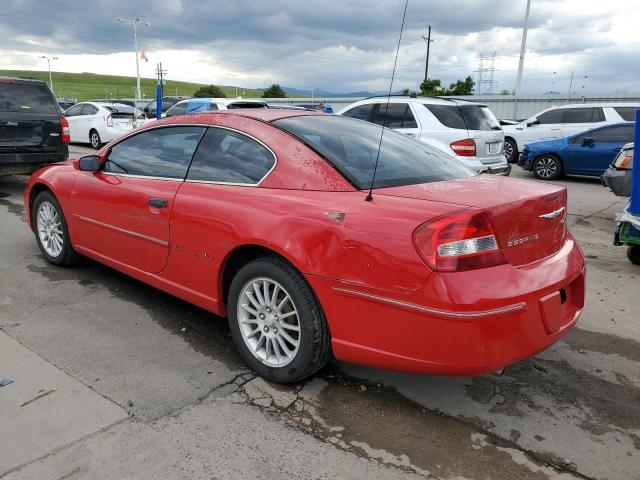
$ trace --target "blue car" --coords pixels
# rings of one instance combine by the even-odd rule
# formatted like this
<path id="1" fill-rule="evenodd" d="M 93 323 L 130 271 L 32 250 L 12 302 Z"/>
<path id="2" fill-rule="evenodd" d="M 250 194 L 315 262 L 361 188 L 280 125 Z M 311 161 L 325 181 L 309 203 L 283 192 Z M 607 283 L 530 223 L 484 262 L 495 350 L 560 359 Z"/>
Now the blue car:
<path id="1" fill-rule="evenodd" d="M 564 174 L 572 174 L 596 176 L 602 175 L 625 144 L 633 141 L 634 135 L 634 122 L 625 122 L 592 129 L 573 136 L 540 140 L 526 144 L 517 164 L 526 170 L 532 171 L 537 178 L 544 180 L 553 180 Z"/>

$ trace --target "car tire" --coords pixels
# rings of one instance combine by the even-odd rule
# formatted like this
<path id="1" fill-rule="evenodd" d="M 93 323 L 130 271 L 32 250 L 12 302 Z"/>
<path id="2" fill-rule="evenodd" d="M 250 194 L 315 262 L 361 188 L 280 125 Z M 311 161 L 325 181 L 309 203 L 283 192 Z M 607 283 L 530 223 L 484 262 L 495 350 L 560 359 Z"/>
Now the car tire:
<path id="1" fill-rule="evenodd" d="M 554 180 L 558 178 L 562 175 L 562 164 L 559 158 L 554 155 L 548 154 L 540 156 L 534 160 L 532 167 L 533 172 L 536 177 L 541 180 Z"/>
<path id="2" fill-rule="evenodd" d="M 636 265 L 640 265 L 640 245 L 632 245 L 628 247 L 627 252 L 627 256 L 630 261 L 634 264 Z"/>
<path id="3" fill-rule="evenodd" d="M 89 134 L 89 138 L 91 146 L 95 149 L 98 150 L 102 145 L 103 144 L 99 134 L 96 129 L 92 129 Z"/>
<path id="4" fill-rule="evenodd" d="M 43 255 L 48 262 L 60 266 L 69 266 L 76 262 L 77 258 L 77 254 L 73 248 L 69 236 L 67 223 L 60 205 L 54 195 L 50 191 L 46 190 L 41 192 L 35 197 L 31 214 L 31 219 L 34 232 L 38 246 Z"/>
<path id="5" fill-rule="evenodd" d="M 504 154 L 506 159 L 508 163 L 516 163 L 518 159 L 518 152 L 517 143 L 513 139 L 509 138 L 505 138 L 504 143 Z"/>
<path id="6" fill-rule="evenodd" d="M 299 381 L 313 374 L 325 366 L 330 356 L 330 335 L 323 312 L 312 290 L 300 273 L 285 260 L 274 256 L 267 256 L 249 262 L 238 271 L 231 282 L 228 297 L 228 320 L 233 340 L 243 359 L 250 368 L 266 379 L 279 383 L 290 383 Z"/>

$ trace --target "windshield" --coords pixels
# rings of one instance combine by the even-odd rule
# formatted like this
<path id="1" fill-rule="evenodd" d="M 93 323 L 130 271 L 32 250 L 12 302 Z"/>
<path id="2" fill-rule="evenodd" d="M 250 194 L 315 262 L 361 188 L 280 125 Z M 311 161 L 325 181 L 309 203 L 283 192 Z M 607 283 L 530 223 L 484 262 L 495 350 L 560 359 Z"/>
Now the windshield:
<path id="1" fill-rule="evenodd" d="M 11 112 L 40 113 L 58 113 L 58 108 L 50 94 L 48 89 L 43 85 L 29 85 L 13 83 L 0 83 L 0 111 Z"/>
<path id="2" fill-rule="evenodd" d="M 370 188 L 382 129 L 381 126 L 346 117 L 314 115 L 285 118 L 272 122 L 278 127 L 288 132 L 309 146 L 321 155 L 355 186 L 360 189 Z M 475 172 L 435 148 L 389 129 L 385 129 L 373 188 L 377 188 L 424 183 L 463 178 L 474 176 Z"/>

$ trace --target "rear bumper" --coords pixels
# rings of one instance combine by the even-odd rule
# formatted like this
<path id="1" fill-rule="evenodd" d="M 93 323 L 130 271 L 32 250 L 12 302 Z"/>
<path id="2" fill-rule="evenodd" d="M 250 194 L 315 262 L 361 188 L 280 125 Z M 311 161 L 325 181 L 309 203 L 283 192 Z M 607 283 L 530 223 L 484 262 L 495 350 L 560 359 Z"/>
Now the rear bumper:
<path id="1" fill-rule="evenodd" d="M 457 159 L 466 166 L 474 170 L 479 173 L 483 172 L 488 173 L 508 176 L 511 170 L 511 166 L 503 155 L 498 156 L 494 162 L 483 162 L 474 157 L 464 157 L 456 156 Z"/>
<path id="2" fill-rule="evenodd" d="M 610 167 L 604 172 L 601 178 L 602 183 L 610 188 L 611 190 L 616 196 L 627 197 L 631 197 L 631 180 L 632 170 L 620 170 Z"/>
<path id="3" fill-rule="evenodd" d="M 52 163 L 64 161 L 68 158 L 68 148 L 66 144 L 57 152 L 49 152 L 43 153 L 35 152 L 13 153 L 0 153 L 0 175 L 23 174 L 28 174 L 32 173 L 42 166 Z"/>
<path id="4" fill-rule="evenodd" d="M 331 329 L 333 351 L 337 359 L 354 363 L 395 370 L 445 375 L 472 375 L 493 371 L 542 351 L 563 337 L 575 323 L 584 305 L 585 277 L 584 260 L 573 239 L 569 238 L 563 248 L 553 256 L 534 264 L 517 267 L 506 265 L 468 272 L 430 276 L 424 288 L 409 295 L 401 295 L 377 291 L 335 280 L 311 276 L 307 278 L 319 297 Z M 439 297 L 445 301 L 434 299 L 436 289 Z"/>

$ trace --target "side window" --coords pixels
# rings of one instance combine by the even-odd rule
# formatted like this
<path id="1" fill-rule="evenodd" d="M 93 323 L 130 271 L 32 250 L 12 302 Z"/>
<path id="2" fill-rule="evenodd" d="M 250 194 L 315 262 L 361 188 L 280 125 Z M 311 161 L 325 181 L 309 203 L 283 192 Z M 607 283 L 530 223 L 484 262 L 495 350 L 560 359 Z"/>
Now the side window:
<path id="1" fill-rule="evenodd" d="M 602 108 L 572 108 L 567 110 L 567 114 L 564 123 L 570 124 L 575 123 L 593 123 L 601 121 L 598 113 L 602 114 Z"/>
<path id="2" fill-rule="evenodd" d="M 428 109 L 436 118 L 441 124 L 449 128 L 466 130 L 467 128 L 464 119 L 460 110 L 457 106 L 451 106 L 428 104 L 424 104 L 424 107 Z"/>
<path id="3" fill-rule="evenodd" d="M 79 104 L 71 107 L 65 112 L 65 116 L 69 117 L 74 116 L 79 116 L 83 107 L 83 104 Z"/>
<path id="4" fill-rule="evenodd" d="M 364 105 L 360 105 L 353 108 L 343 113 L 343 115 L 349 117 L 367 121 L 374 105 L 375 104 L 366 104 Z"/>
<path id="5" fill-rule="evenodd" d="M 374 116 L 372 122 L 380 125 L 384 125 L 389 128 L 416 128 L 417 125 L 409 106 L 407 103 L 380 103 L 377 111 Z"/>
<path id="6" fill-rule="evenodd" d="M 166 112 L 166 116 L 171 117 L 169 116 L 181 115 L 185 113 L 186 113 L 187 106 L 187 102 L 183 102 L 185 103 L 180 103 L 176 104 L 172 107 Z"/>
<path id="7" fill-rule="evenodd" d="M 543 113 L 536 118 L 540 124 L 560 124 L 564 122 L 565 115 L 568 109 L 554 109 L 556 110 L 551 110 Z"/>
<path id="8" fill-rule="evenodd" d="M 215 111 L 219 110 L 218 105 L 215 103 L 211 103 L 209 106 L 209 111 Z"/>
<path id="9" fill-rule="evenodd" d="M 640 109 L 640 107 L 614 107 L 614 110 L 621 116 L 623 120 L 628 121 L 635 121 L 636 111 Z"/>
<path id="10" fill-rule="evenodd" d="M 275 156 L 260 143 L 243 134 L 226 129 L 211 127 L 205 134 L 192 161 L 187 177 L 188 180 L 216 182 L 253 185 L 259 183 L 275 164 Z"/>
<path id="11" fill-rule="evenodd" d="M 98 108 L 90 104 L 84 104 L 82 108 L 81 116 L 82 115 L 94 115 L 98 112 Z"/>
<path id="12" fill-rule="evenodd" d="M 628 143 L 633 141 L 634 130 L 634 126 L 624 126 L 620 127 L 614 127 L 601 129 L 594 132 L 590 135 L 585 136 L 593 138 L 594 142 L 599 143 Z"/>
<path id="13" fill-rule="evenodd" d="M 106 172 L 145 176 L 184 179 L 191 159 L 204 132 L 205 127 L 180 126 L 154 129 L 141 132 L 122 141 L 113 146 L 105 162 L 103 170 Z"/>

